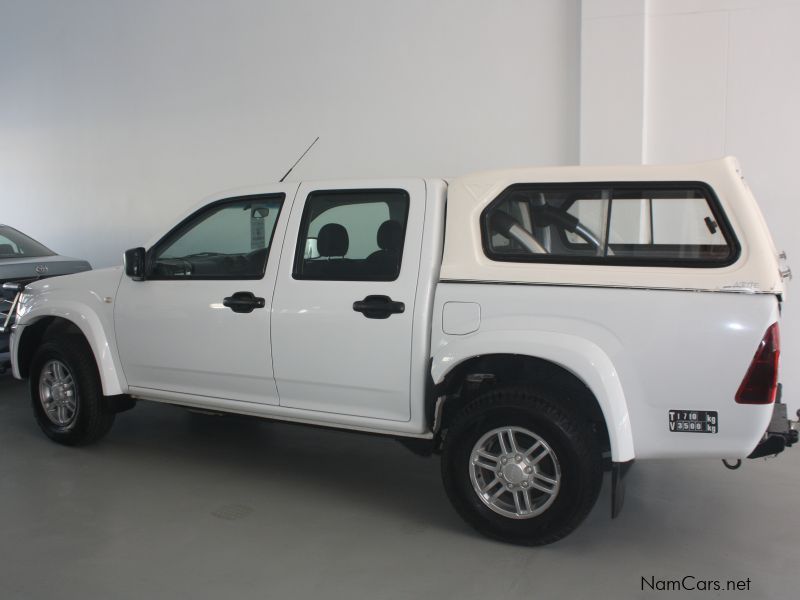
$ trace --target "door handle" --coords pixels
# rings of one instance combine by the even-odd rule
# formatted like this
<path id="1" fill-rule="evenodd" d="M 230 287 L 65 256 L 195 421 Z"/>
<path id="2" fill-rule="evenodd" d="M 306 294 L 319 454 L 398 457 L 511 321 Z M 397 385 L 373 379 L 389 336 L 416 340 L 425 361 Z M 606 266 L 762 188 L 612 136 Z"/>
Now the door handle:
<path id="1" fill-rule="evenodd" d="M 361 300 L 353 303 L 353 310 L 357 312 L 361 312 L 365 317 L 373 319 L 386 319 L 392 314 L 397 314 L 405 312 L 405 303 L 392 300 L 389 296 L 381 295 L 370 295 Z"/>
<path id="2" fill-rule="evenodd" d="M 249 313 L 258 308 L 265 308 L 265 298 L 256 297 L 252 292 L 237 292 L 230 296 L 223 299 L 223 306 L 230 308 L 233 312 L 240 313 Z"/>

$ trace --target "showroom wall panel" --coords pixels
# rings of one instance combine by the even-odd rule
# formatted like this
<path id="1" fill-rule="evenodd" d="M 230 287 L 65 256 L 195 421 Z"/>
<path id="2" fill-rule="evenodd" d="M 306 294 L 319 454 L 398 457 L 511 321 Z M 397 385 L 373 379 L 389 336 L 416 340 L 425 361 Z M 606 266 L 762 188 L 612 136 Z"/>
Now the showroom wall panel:
<path id="1" fill-rule="evenodd" d="M 501 2 L 408 0 L 393 2 L 348 1 L 235 0 L 225 3 L 211 0 L 78 0 L 0 0 L 0 220 L 23 229 L 58 251 L 90 259 L 96 267 L 117 264 L 124 248 L 143 242 L 207 194 L 229 188 L 277 180 L 317 134 L 322 140 L 292 176 L 306 178 L 408 175 L 452 175 L 499 166 L 573 163 L 577 161 L 579 16 L 578 0 L 522 0 Z"/>
<path id="2" fill-rule="evenodd" d="M 643 134 L 645 100 L 645 12 L 642 0 L 583 0 L 581 4 L 581 54 L 580 163 L 637 164 L 642 161 L 644 139 Z"/>

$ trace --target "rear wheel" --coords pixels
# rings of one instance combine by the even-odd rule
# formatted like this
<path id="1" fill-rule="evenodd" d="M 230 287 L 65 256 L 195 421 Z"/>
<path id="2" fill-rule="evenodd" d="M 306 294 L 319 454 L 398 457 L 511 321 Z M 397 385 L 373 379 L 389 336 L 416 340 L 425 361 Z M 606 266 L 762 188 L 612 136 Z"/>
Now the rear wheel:
<path id="1" fill-rule="evenodd" d="M 104 398 L 98 372 L 91 349 L 85 341 L 77 336 L 64 336 L 44 343 L 37 350 L 32 360 L 29 383 L 32 406 L 38 425 L 47 436 L 59 443 L 72 446 L 89 444 L 103 437 L 113 425 L 114 416 Z"/>
<path id="2" fill-rule="evenodd" d="M 585 519 L 596 501 L 602 481 L 601 452 L 594 432 L 584 415 L 566 408 L 549 390 L 532 388 L 501 388 L 485 393 L 466 406 L 455 418 L 446 435 L 442 458 L 442 473 L 446 491 L 455 508 L 468 523 L 485 535 L 507 542 L 526 545 L 540 545 L 553 542 L 569 534 Z"/>

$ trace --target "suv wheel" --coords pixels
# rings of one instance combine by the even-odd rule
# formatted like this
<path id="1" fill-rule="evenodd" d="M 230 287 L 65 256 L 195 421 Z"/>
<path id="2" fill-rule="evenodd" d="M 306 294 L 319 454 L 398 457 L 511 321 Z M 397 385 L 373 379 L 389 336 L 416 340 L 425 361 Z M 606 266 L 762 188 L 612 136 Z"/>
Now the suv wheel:
<path id="1" fill-rule="evenodd" d="M 540 545 L 553 542 L 569 534 L 584 520 L 596 502 L 602 480 L 601 452 L 594 432 L 584 416 L 567 408 L 547 390 L 532 388 L 500 388 L 485 393 L 466 406 L 455 418 L 445 437 L 442 459 L 442 474 L 446 491 L 455 508 L 466 521 L 481 533 L 506 542 L 527 545 Z"/>
<path id="2" fill-rule="evenodd" d="M 87 343 L 77 336 L 67 336 L 46 342 L 38 348 L 32 360 L 29 381 L 32 406 L 38 424 L 45 434 L 56 442 L 66 445 L 85 445 L 101 439 L 111 429 L 115 415 L 110 411 L 103 395 L 101 384 L 92 352 Z"/>

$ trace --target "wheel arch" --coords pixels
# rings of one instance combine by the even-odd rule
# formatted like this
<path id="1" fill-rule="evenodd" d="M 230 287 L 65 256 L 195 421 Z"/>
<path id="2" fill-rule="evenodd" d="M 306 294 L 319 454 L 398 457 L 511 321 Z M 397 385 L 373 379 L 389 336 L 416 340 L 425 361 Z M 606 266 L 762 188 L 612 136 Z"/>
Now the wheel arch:
<path id="1" fill-rule="evenodd" d="M 22 379 L 28 377 L 32 358 L 38 347 L 45 341 L 59 335 L 80 335 L 91 349 L 99 373 L 104 396 L 113 396 L 123 394 L 123 386 L 120 380 L 119 370 L 111 354 L 108 342 L 103 334 L 103 328 L 96 316 L 84 313 L 80 314 L 81 319 L 75 320 L 64 314 L 51 314 L 29 317 L 19 329 L 20 331 L 15 347 L 11 350 L 15 354 L 17 372 Z"/>
<path id="2" fill-rule="evenodd" d="M 475 379 L 481 379 L 481 375 L 493 375 L 495 383 L 516 385 L 525 384 L 543 384 L 556 389 L 569 391 L 565 399 L 584 411 L 602 427 L 597 433 L 605 437 L 614 462 L 628 461 L 634 458 L 633 440 L 626 398 L 613 363 L 603 350 L 591 341 L 573 335 L 548 332 L 512 332 L 504 331 L 475 336 L 445 347 L 441 353 L 432 357 L 431 378 L 433 394 L 429 395 L 429 416 L 437 428 L 445 425 L 455 409 L 477 392 Z M 462 389 L 473 386 L 471 393 L 464 394 Z"/>

